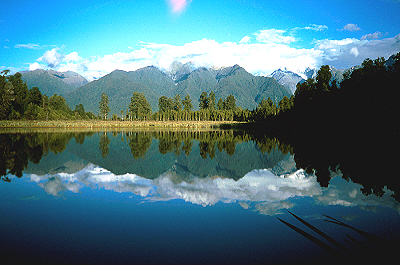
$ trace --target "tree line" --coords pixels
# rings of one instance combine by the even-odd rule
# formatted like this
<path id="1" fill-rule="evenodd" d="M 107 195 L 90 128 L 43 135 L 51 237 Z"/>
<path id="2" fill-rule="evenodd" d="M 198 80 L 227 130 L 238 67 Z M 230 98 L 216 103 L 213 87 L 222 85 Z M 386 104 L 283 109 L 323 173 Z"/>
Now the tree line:
<path id="1" fill-rule="evenodd" d="M 186 95 L 184 99 L 178 94 L 171 98 L 164 96 L 160 97 L 158 103 L 158 111 L 153 113 L 149 103 L 145 97 L 144 93 L 134 92 L 129 105 L 125 112 L 121 109 L 121 117 L 116 114 L 111 115 L 113 120 L 142 120 L 165 121 L 252 121 L 256 120 L 259 121 L 270 115 L 276 115 L 281 112 L 291 108 L 293 105 L 294 97 L 289 98 L 286 96 L 277 104 L 271 100 L 271 98 L 261 100 L 257 108 L 251 111 L 236 105 L 236 100 L 234 96 L 230 94 L 226 99 L 221 98 L 216 102 L 215 93 L 211 91 L 210 93 L 202 92 L 198 100 L 199 111 L 193 111 L 193 104 L 190 95 Z M 106 93 L 102 93 L 99 105 L 100 117 L 106 120 L 110 111 L 108 97 Z"/>
<path id="2" fill-rule="evenodd" d="M 172 153 L 178 156 L 182 154 L 189 156 L 192 152 L 194 141 L 198 142 L 201 159 L 214 159 L 216 152 L 225 152 L 229 155 L 234 155 L 236 149 L 236 145 L 243 142 L 255 141 L 260 149 L 263 153 L 282 148 L 283 152 L 288 152 L 289 149 L 284 147 L 275 139 L 264 138 L 260 139 L 256 139 L 243 131 L 222 130 L 218 131 L 162 131 L 140 132 L 104 132 L 100 134 L 98 150 L 104 159 L 109 155 L 110 133 L 114 137 L 121 136 L 126 142 L 130 149 L 134 159 L 139 159 L 144 157 L 150 148 L 151 144 L 154 139 L 158 140 L 158 150 L 163 155 Z M 55 154 L 62 153 L 66 148 L 69 142 L 73 139 L 79 144 L 83 144 L 86 137 L 91 137 L 96 133 L 92 132 L 71 132 L 67 133 L 28 133 L 0 134 L 0 173 L 0 179 L 7 182 L 11 181 L 10 174 L 20 178 L 30 162 L 37 164 L 46 156 L 51 152 Z"/>
<path id="3" fill-rule="evenodd" d="M 213 92 L 208 93 L 203 92 L 198 100 L 199 107 L 199 111 L 193 111 L 193 104 L 189 94 L 183 100 L 179 94 L 177 94 L 172 98 L 164 96 L 160 96 L 158 103 L 158 111 L 153 113 L 149 103 L 145 97 L 144 93 L 134 92 L 131 98 L 131 101 L 125 113 L 121 109 L 121 116 L 114 114 L 111 119 L 126 120 L 143 120 L 166 121 L 216 121 L 235 120 L 242 115 L 243 110 L 239 107 L 236 106 L 236 101 L 233 95 L 228 96 L 226 99 L 220 99 L 216 105 L 215 93 Z M 107 94 L 103 92 L 99 105 L 100 115 L 103 119 L 107 119 L 110 109 L 108 106 L 109 100 Z"/>
<path id="4" fill-rule="evenodd" d="M 293 104 L 293 97 L 289 98 L 285 96 L 278 104 L 274 103 L 270 98 L 262 100 L 256 109 L 251 111 L 236 105 L 236 100 L 234 96 L 230 94 L 226 99 L 220 98 L 217 102 L 215 92 L 202 92 L 198 100 L 199 111 L 193 111 L 193 105 L 192 100 L 188 94 L 183 100 L 178 93 L 172 98 L 161 96 L 158 103 L 158 111 L 153 113 L 149 103 L 145 97 L 144 93 L 134 92 L 131 98 L 131 101 L 126 110 L 121 110 L 121 115 L 113 114 L 111 120 L 143 120 L 166 121 L 250 121 L 254 120 L 259 121 L 270 115 L 275 115 L 290 108 Z M 34 120 L 65 120 L 88 119 L 100 119 L 107 120 L 110 112 L 109 103 L 109 99 L 106 93 L 102 93 L 99 103 L 99 116 L 91 112 L 86 112 L 84 106 L 81 104 L 76 105 L 73 111 L 61 95 L 54 94 L 50 97 L 41 93 L 38 87 L 28 88 L 20 73 L 9 75 L 9 70 L 5 70 L 0 73 L 0 120 L 17 120 L 21 119 Z"/>
<path id="5" fill-rule="evenodd" d="M 25 81 L 22 80 L 22 76 L 19 72 L 13 75 L 8 75 L 10 70 L 5 70 L 0 73 L 0 120 L 16 120 L 20 119 L 35 120 L 53 120 L 66 119 L 70 120 L 79 119 L 95 119 L 98 117 L 91 112 L 86 112 L 82 104 L 76 105 L 75 110 L 71 110 L 65 99 L 60 95 L 55 94 L 49 97 L 45 94 L 41 93 L 38 87 L 34 87 L 29 90 Z"/>
<path id="6" fill-rule="evenodd" d="M 316 172 L 318 182 L 323 186 L 328 186 L 332 171 L 339 170 L 345 178 L 357 183 L 363 184 L 362 193 L 383 196 L 385 187 L 398 192 L 393 196 L 400 201 L 400 185 L 397 179 L 398 172 L 395 166 L 398 162 L 397 155 L 400 148 L 398 124 L 400 109 L 398 101 L 398 91 L 400 87 L 400 52 L 394 56 L 394 61 L 387 61 L 383 58 L 371 59 L 365 59 L 361 66 L 345 73 L 344 79 L 340 84 L 333 81 L 329 66 L 325 65 L 320 68 L 315 79 L 309 79 L 297 85 L 292 107 L 275 115 L 267 115 L 256 124 L 254 131 L 260 131 L 267 132 L 270 137 L 276 136 L 293 147 L 297 167 L 306 169 L 309 173 Z"/>

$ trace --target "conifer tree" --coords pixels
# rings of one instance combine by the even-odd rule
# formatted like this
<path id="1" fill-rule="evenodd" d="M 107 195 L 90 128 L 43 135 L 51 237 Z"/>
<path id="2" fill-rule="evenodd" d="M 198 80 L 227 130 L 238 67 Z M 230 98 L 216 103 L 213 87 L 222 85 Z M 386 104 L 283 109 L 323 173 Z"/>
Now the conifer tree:
<path id="1" fill-rule="evenodd" d="M 184 110 L 188 112 L 192 110 L 193 107 L 191 98 L 190 97 L 188 93 L 185 97 L 185 98 L 182 102 Z"/>
<path id="2" fill-rule="evenodd" d="M 139 93 L 136 90 L 131 98 L 131 102 L 129 106 L 130 111 L 132 112 L 134 117 L 140 120 L 145 118 L 151 114 L 151 108 L 149 103 L 145 97 L 144 93 Z"/>
<path id="3" fill-rule="evenodd" d="M 106 120 L 107 118 L 107 116 L 110 111 L 110 109 L 108 105 L 109 101 L 108 97 L 106 93 L 102 93 L 100 102 L 99 103 L 100 114 L 102 118 Z"/>

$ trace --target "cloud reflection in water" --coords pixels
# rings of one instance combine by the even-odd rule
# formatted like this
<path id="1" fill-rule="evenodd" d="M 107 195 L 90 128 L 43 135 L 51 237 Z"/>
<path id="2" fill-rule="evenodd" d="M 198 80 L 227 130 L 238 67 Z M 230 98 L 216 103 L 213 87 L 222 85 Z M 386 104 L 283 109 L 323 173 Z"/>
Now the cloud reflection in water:
<path id="1" fill-rule="evenodd" d="M 389 191 L 379 198 L 373 195 L 365 196 L 360 191 L 361 185 L 345 181 L 339 176 L 333 178 L 328 188 L 321 188 L 314 175 L 309 175 L 303 170 L 298 170 L 290 174 L 277 176 L 267 169 L 253 170 L 237 181 L 216 176 L 200 178 L 189 173 L 184 176 L 172 169 L 152 180 L 141 177 L 135 174 L 116 175 L 105 169 L 90 163 L 87 167 L 74 174 L 61 173 L 54 175 L 37 176 L 33 174 L 28 176 L 48 193 L 58 197 L 63 191 L 79 192 L 81 188 L 88 187 L 95 189 L 104 189 L 120 193 L 125 192 L 133 193 L 151 201 L 164 201 L 179 199 L 199 205 L 210 206 L 220 202 L 226 203 L 239 202 L 244 209 L 252 209 L 262 214 L 269 215 L 279 214 L 284 209 L 291 209 L 295 204 L 287 200 L 294 197 L 312 197 L 316 204 L 325 205 L 358 206 L 365 209 L 381 206 L 393 208 L 400 213 L 400 205 L 389 195 L 393 194 Z"/>

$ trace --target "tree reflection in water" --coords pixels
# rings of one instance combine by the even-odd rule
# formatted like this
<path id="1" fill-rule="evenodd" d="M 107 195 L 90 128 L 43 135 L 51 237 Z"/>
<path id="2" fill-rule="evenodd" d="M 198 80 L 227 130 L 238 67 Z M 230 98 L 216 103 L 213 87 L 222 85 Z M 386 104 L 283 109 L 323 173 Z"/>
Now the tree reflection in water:
<path id="1" fill-rule="evenodd" d="M 177 157 L 182 155 L 189 157 L 194 149 L 194 142 L 198 142 L 199 155 L 203 159 L 216 159 L 217 152 L 227 154 L 231 156 L 235 155 L 237 144 L 253 141 L 264 155 L 278 150 L 282 155 L 293 154 L 298 169 L 303 168 L 309 173 L 315 172 L 321 186 L 326 187 L 331 177 L 332 170 L 340 170 L 346 180 L 349 176 L 354 182 L 363 185 L 362 190 L 364 194 L 373 194 L 383 196 L 385 186 L 395 192 L 394 196 L 397 201 L 400 189 L 395 180 L 395 176 L 387 176 L 383 172 L 381 176 L 367 176 L 365 169 L 362 176 L 356 176 L 357 168 L 352 168 L 352 159 L 344 160 L 349 156 L 332 157 L 332 153 L 325 156 L 331 159 L 327 161 L 316 156 L 309 152 L 318 148 L 309 141 L 307 145 L 296 142 L 294 147 L 275 138 L 270 138 L 266 135 L 261 133 L 248 132 L 241 130 L 217 130 L 215 131 L 148 131 L 144 132 L 132 131 L 125 132 L 117 131 L 112 132 L 114 137 L 121 133 L 121 137 L 124 142 L 124 134 L 131 153 L 134 159 L 144 159 L 154 140 L 158 140 L 158 150 L 161 155 L 172 154 Z M 86 137 L 92 136 L 94 132 L 45 132 L 41 133 L 0 133 L 0 175 L 2 180 L 7 182 L 11 181 L 11 176 L 21 177 L 29 162 L 38 164 L 43 156 L 47 156 L 49 152 L 56 154 L 63 152 L 71 139 L 75 139 L 77 144 L 83 144 Z M 109 153 L 112 142 L 108 136 L 107 132 L 101 132 L 98 147 L 102 157 L 106 158 Z M 235 161 L 240 168 L 240 163 L 251 163 L 251 158 L 247 161 Z M 360 161 L 353 166 L 360 168 Z M 239 175 L 233 178 L 236 180 L 244 176 Z M 221 168 L 218 170 L 230 170 Z M 354 154 L 355 150 L 350 153 Z"/>

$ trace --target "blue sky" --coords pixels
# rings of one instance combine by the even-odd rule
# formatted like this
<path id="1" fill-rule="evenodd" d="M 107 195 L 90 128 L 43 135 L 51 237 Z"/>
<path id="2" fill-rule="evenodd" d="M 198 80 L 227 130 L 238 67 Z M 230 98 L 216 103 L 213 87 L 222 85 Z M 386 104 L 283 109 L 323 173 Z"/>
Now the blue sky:
<path id="1" fill-rule="evenodd" d="M 0 15 L 0 70 L 8 69 L 12 72 L 39 68 L 63 71 L 70 70 L 80 73 L 91 81 L 117 69 L 128 71 L 151 65 L 166 69 L 175 61 L 185 63 L 190 61 L 199 66 L 211 66 L 220 67 L 238 64 L 253 74 L 267 75 L 279 68 L 285 67 L 293 71 L 329 64 L 337 68 L 347 68 L 360 63 L 366 58 L 387 57 L 400 51 L 400 0 L 329 0 L 309 1 L 211 0 L 156 0 L 152 1 L 90 0 L 51 1 L 10 0 L 1 4 Z"/>

